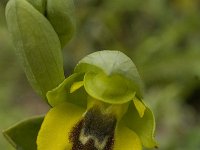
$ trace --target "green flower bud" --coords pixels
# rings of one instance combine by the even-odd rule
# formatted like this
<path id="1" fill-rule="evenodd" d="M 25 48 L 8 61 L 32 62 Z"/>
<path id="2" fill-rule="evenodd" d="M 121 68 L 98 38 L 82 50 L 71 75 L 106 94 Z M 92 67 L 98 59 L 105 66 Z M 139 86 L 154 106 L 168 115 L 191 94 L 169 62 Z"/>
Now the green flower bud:
<path id="1" fill-rule="evenodd" d="M 45 98 L 48 91 L 54 88 L 60 84 L 64 80 L 63 61 L 61 52 L 61 48 L 59 39 L 56 33 L 49 22 L 38 10 L 34 8 L 31 4 L 24 0 L 10 0 L 7 5 L 6 10 L 6 16 L 8 27 L 12 37 L 15 46 L 16 52 L 22 65 L 28 79 L 30 83 L 37 92 Z"/>
<path id="2" fill-rule="evenodd" d="M 46 93 L 60 84 L 64 79 L 63 61 L 61 52 L 61 48 L 70 40 L 73 34 L 75 29 L 74 16 L 74 7 L 73 0 L 10 0 L 7 5 L 6 10 L 6 18 L 9 30 L 11 34 L 17 54 L 29 81 L 32 86 L 42 97 L 46 98 Z"/>
<path id="3" fill-rule="evenodd" d="M 74 5 L 73 0 L 47 0 L 46 16 L 47 18 L 50 22 L 57 34 L 60 40 L 62 48 L 63 47 L 66 45 L 66 44 L 72 37 L 75 31 L 75 24 L 74 9 Z"/>
<path id="4" fill-rule="evenodd" d="M 75 31 L 75 23 L 74 8 L 74 4 L 73 0 L 25 0 L 27 1 L 36 9 L 42 14 L 46 17 L 51 24 L 58 36 L 61 44 L 62 49 L 63 48 L 73 36 Z"/>
<path id="5" fill-rule="evenodd" d="M 44 15 L 46 11 L 46 2 L 48 1 L 44 0 L 25 0 L 28 2 L 36 9 L 42 14 Z"/>

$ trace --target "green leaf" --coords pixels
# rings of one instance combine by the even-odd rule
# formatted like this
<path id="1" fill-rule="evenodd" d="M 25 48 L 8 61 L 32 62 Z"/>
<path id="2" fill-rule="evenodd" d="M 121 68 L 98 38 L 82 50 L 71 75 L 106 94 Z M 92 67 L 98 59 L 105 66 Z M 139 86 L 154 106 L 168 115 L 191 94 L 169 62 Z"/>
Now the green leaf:
<path id="1" fill-rule="evenodd" d="M 4 131 L 3 132 L 3 133 L 6 138 L 16 149 L 21 150 L 36 150 L 37 148 L 36 141 L 39 130 L 43 121 L 44 117 L 33 117 L 18 123 L 12 127 Z"/>
<path id="2" fill-rule="evenodd" d="M 30 4 L 24 0 L 10 0 L 7 5 L 6 10 L 6 18 L 9 30 L 11 34 L 14 44 L 16 48 L 16 52 L 22 65 L 28 79 L 30 83 L 37 92 L 45 98 L 46 98 L 46 93 L 60 84 L 64 79 L 63 61 L 62 58 L 60 42 L 58 37 L 56 33 L 53 29 L 51 25 L 45 17 Z"/>
<path id="3" fill-rule="evenodd" d="M 83 81 L 83 74 L 81 74 L 75 73 L 64 80 L 59 86 L 52 90 L 47 93 L 47 96 L 49 104 L 54 107 L 54 106 L 58 105 L 58 104 L 66 101 L 80 106 L 86 108 L 87 106 L 87 94 L 84 89 L 83 87 L 82 87 L 78 89 L 73 92 L 71 92 L 72 87 L 73 89 L 74 83 L 75 83 Z"/>
<path id="4" fill-rule="evenodd" d="M 56 32 L 57 33 L 61 43 L 61 44 L 63 48 L 66 44 L 72 37 L 75 31 L 75 27 L 74 4 L 73 0 L 47 0 L 47 17 Z"/>
<path id="5" fill-rule="evenodd" d="M 148 148 L 152 148 L 157 147 L 157 144 L 154 138 L 155 125 L 155 121 L 154 116 L 151 110 L 146 105 L 146 109 L 144 113 L 143 117 L 140 117 L 140 116 L 136 108 L 135 107 L 134 103 L 132 102 L 129 107 L 128 111 L 124 117 L 124 120 L 123 120 L 127 126 L 128 127 L 134 131 L 140 138 L 144 146 Z M 144 102 L 143 103 L 144 105 Z"/>
<path id="6" fill-rule="evenodd" d="M 117 104 L 121 104 L 129 101 L 134 98 L 135 94 L 136 93 L 132 90 L 132 86 L 130 82 L 122 77 L 123 76 L 117 75 L 107 76 L 106 74 L 102 72 L 97 73 L 87 72 L 84 79 L 84 86 L 87 93 L 94 98 L 108 103 Z"/>

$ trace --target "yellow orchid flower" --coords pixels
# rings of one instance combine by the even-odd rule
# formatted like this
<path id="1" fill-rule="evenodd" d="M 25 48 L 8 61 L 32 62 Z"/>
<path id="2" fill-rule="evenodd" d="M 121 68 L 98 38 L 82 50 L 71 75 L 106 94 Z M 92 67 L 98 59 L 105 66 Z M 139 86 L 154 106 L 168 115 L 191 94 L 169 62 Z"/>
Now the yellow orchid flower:
<path id="1" fill-rule="evenodd" d="M 118 51 L 99 51 L 87 56 L 80 61 L 76 67 L 74 73 L 56 88 L 47 93 L 47 98 L 49 103 L 52 107 L 45 117 L 38 135 L 37 142 L 37 149 L 40 150 L 123 150 L 142 150 L 142 145 L 148 148 L 156 147 L 157 145 L 154 139 L 154 117 L 150 109 L 146 106 L 142 100 L 142 84 L 136 68 L 132 61 L 124 54 Z"/>

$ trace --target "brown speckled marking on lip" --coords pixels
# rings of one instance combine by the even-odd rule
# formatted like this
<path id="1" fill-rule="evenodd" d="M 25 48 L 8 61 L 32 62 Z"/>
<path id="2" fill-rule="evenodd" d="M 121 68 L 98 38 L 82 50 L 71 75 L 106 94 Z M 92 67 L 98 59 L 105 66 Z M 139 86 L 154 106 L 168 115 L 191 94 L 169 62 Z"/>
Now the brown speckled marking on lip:
<path id="1" fill-rule="evenodd" d="M 114 141 L 114 132 L 116 124 L 116 120 L 113 116 L 107 115 L 102 114 L 100 110 L 99 109 L 95 107 L 95 108 L 90 109 L 86 114 L 83 119 L 78 122 L 72 129 L 69 135 L 69 141 L 73 144 L 72 149 L 73 150 L 99 150 L 98 147 L 95 147 L 95 142 L 94 140 L 90 138 L 86 143 L 82 144 L 82 143 L 80 140 L 81 131 L 84 131 L 84 135 L 87 136 L 94 136 L 100 142 L 101 142 L 107 137 L 108 137 L 106 141 L 105 145 L 102 150 L 111 150 L 113 149 Z"/>

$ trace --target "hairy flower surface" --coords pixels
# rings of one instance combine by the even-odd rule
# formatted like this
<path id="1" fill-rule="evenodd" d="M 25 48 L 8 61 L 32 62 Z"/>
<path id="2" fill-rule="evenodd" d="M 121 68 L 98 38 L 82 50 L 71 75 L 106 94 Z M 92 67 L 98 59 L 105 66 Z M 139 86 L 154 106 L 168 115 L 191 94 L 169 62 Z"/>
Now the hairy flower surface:
<path id="1" fill-rule="evenodd" d="M 141 150 L 142 146 L 149 148 L 157 147 L 154 137 L 154 129 L 155 123 L 153 114 L 150 109 L 146 106 L 142 100 L 142 82 L 135 66 L 129 57 L 118 51 L 99 51 L 87 56 L 80 61 L 76 67 L 73 74 L 66 79 L 56 88 L 47 93 L 47 98 L 49 103 L 52 107 L 45 117 L 38 135 L 37 142 L 38 150 L 118 150 Z"/>

